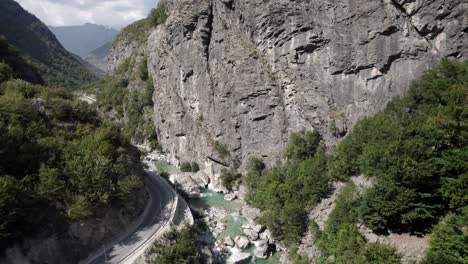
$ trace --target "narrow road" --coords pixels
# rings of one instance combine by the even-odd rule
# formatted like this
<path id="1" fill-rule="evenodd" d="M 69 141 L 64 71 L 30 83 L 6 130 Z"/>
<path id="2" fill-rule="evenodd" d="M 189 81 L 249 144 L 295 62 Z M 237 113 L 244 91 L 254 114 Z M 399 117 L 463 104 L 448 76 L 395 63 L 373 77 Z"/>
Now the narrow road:
<path id="1" fill-rule="evenodd" d="M 101 252 L 85 260 L 80 262 L 80 264 L 124 264 L 131 263 L 149 246 L 148 242 L 171 221 L 174 206 L 177 201 L 177 194 L 167 182 L 161 177 L 147 170 L 145 180 L 146 188 L 149 194 L 149 203 L 146 208 L 141 223 L 137 226 L 135 230 L 112 245 L 104 245 Z"/>

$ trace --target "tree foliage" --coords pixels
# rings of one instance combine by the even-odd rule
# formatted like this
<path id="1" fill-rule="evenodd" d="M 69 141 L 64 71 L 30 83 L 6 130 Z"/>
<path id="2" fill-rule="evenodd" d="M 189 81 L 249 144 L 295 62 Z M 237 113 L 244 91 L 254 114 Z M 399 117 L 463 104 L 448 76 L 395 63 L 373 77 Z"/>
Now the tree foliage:
<path id="1" fill-rule="evenodd" d="M 292 244 L 296 243 L 307 227 L 307 209 L 315 205 L 329 190 L 329 178 L 326 172 L 328 158 L 322 145 L 320 136 L 315 132 L 301 132 L 292 134 L 286 153 L 288 160 L 281 164 L 281 162 L 269 169 L 265 169 L 263 162 L 257 158 L 251 158 L 247 165 L 247 175 L 245 181 L 249 189 L 248 202 L 252 205 L 264 211 L 261 221 L 268 226 L 275 236 Z"/>
<path id="2" fill-rule="evenodd" d="M 151 10 L 149 17 L 150 22 L 152 26 L 157 26 L 162 24 L 165 23 L 165 22 L 167 18 L 165 1 L 163 0 L 164 1 L 160 1 L 157 7 L 157 8 Z"/>
<path id="3" fill-rule="evenodd" d="M 41 226 L 44 218 L 54 214 L 71 219 L 82 219 L 94 214 L 100 206 L 125 200 L 132 191 L 140 187 L 142 171 L 138 157 L 126 149 L 128 141 L 114 125 L 102 122 L 93 107 L 83 102 L 75 100 L 72 94 L 64 90 L 47 88 L 39 85 L 34 85 L 21 80 L 10 80 L 0 84 L 0 176 L 0 211 L 0 244 L 4 245 L 16 239 L 34 227 Z"/>
<path id="4" fill-rule="evenodd" d="M 196 246 L 196 241 L 198 230 L 196 226 L 189 227 L 185 227 L 180 230 L 172 230 L 165 234 L 164 236 L 166 243 L 155 243 L 151 249 L 150 253 L 156 255 L 155 261 L 151 262 L 156 264 L 168 263 L 172 263 L 189 264 L 196 263 L 199 259 Z"/>
<path id="5" fill-rule="evenodd" d="M 435 227 L 432 234 L 430 243 L 431 247 L 427 253 L 423 264 L 436 264 L 441 263 L 460 264 L 464 264 L 468 263 L 468 207 L 464 207 L 459 214 L 450 213 L 443 221 L 437 225 Z"/>
<path id="6" fill-rule="evenodd" d="M 360 214 L 365 223 L 375 231 L 385 231 L 389 229 L 400 229 L 418 232 L 426 230 L 440 218 L 448 209 L 457 211 L 468 202 L 467 174 L 468 166 L 468 106 L 467 102 L 468 88 L 468 62 L 443 61 L 441 65 L 429 71 L 419 80 L 413 84 L 407 97 L 392 100 L 383 111 L 370 118 L 360 121 L 349 136 L 337 147 L 330 171 L 335 178 L 342 178 L 362 173 L 376 179 L 376 185 L 365 194 L 360 209 Z"/>
<path id="7" fill-rule="evenodd" d="M 335 207 L 330 214 L 323 231 L 319 230 L 318 225 L 314 222 L 310 223 L 315 242 L 321 250 L 321 254 L 318 263 L 336 263 L 343 264 L 351 263 L 362 264 L 369 264 L 373 263 L 378 264 L 396 264 L 400 263 L 400 259 L 393 249 L 383 245 L 377 244 L 367 244 L 357 228 L 358 218 L 357 206 L 359 205 L 359 197 L 353 182 L 348 182 L 346 186 L 341 190 L 337 198 Z M 330 259 L 335 260 L 331 262 Z"/>

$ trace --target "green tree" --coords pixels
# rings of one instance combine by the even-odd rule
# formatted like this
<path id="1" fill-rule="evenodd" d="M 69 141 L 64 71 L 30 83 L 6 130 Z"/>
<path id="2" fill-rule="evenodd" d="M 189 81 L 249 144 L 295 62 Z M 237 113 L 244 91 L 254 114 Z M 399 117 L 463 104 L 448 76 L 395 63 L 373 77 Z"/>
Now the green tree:
<path id="1" fill-rule="evenodd" d="M 467 232 L 468 224 L 468 207 L 464 207 L 460 214 L 450 214 L 440 223 L 436 225 L 431 236 L 430 249 L 427 253 L 423 264 L 449 263 L 452 264 L 464 264 L 468 263 L 468 230 Z"/>
<path id="2" fill-rule="evenodd" d="M 314 156 L 321 140 L 320 134 L 316 131 L 306 131 L 304 130 L 298 133 L 292 133 L 286 150 L 286 157 L 290 160 L 296 160 L 300 161 Z"/>
<path id="3" fill-rule="evenodd" d="M 149 20 L 152 26 L 157 26 L 161 24 L 165 23 L 165 22 L 167 18 L 165 1 L 160 1 L 156 9 L 152 9 L 149 16 Z"/>
<path id="4" fill-rule="evenodd" d="M 26 216 L 26 213 L 23 207 L 22 199 L 26 199 L 22 196 L 23 192 L 19 187 L 20 183 L 14 178 L 10 176 L 0 176 L 0 244 L 3 245 L 8 241 L 12 239 L 18 238 L 21 234 L 21 230 L 18 225 L 23 222 L 22 218 Z"/>
<path id="5" fill-rule="evenodd" d="M 382 112 L 358 122 L 353 130 L 334 151 L 333 160 L 329 164 L 329 173 L 334 178 L 341 179 L 361 173 L 374 178 L 376 183 L 363 198 L 360 208 L 360 214 L 365 223 L 376 231 L 384 231 L 390 229 L 406 230 L 416 232 L 426 232 L 445 213 L 447 208 L 457 211 L 468 201 L 467 180 L 466 173 L 467 169 L 468 137 L 467 131 L 468 111 L 467 97 L 468 91 L 468 62 L 443 61 L 441 65 L 429 71 L 412 85 L 408 96 L 392 100 Z"/>
<path id="6" fill-rule="evenodd" d="M 1 83 L 10 79 L 13 77 L 13 71 L 9 65 L 5 63 L 1 62 L 0 63 L 0 83 Z"/>
<path id="7" fill-rule="evenodd" d="M 158 264 L 163 263 L 170 263 L 191 264 L 196 262 L 199 258 L 196 247 L 196 237 L 198 232 L 196 226 L 190 227 L 185 227 L 177 231 L 173 230 L 163 236 L 168 240 L 169 245 L 158 243 L 154 244 L 151 250 L 151 253 L 156 254 L 156 259 L 152 263 Z"/>

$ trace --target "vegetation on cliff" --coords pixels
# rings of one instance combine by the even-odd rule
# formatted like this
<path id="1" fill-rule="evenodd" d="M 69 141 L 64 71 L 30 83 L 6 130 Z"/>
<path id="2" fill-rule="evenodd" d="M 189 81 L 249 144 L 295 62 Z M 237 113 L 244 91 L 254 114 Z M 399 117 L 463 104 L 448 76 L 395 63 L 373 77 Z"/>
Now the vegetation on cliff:
<path id="1" fill-rule="evenodd" d="M 98 81 L 92 83 L 85 86 L 84 90 L 97 94 L 98 108 L 107 116 L 122 126 L 124 135 L 136 143 L 141 143 L 148 142 L 152 148 L 159 148 L 156 133 L 152 120 L 153 104 L 152 98 L 154 89 L 152 78 L 148 76 L 147 62 L 145 58 L 138 62 L 136 57 L 131 57 L 118 67 L 112 75 Z"/>
<path id="2" fill-rule="evenodd" d="M 154 87 L 152 79 L 148 72 L 148 62 L 146 57 L 141 57 L 135 51 L 108 77 L 85 86 L 84 89 L 98 94 L 99 108 L 108 116 L 123 126 L 125 135 L 136 143 L 149 143 L 151 148 L 159 148 L 156 132 L 152 119 L 153 109 L 153 98 Z M 119 34 L 114 42 L 114 46 L 118 43 L 128 43 L 135 42 L 140 46 L 144 45 L 148 37 L 149 30 L 153 27 L 165 22 L 167 17 L 164 1 L 161 1 L 156 9 L 153 9 L 147 18 L 136 22 L 128 26 Z"/>
<path id="3" fill-rule="evenodd" d="M 357 208 L 360 202 L 360 198 L 356 190 L 356 186 L 352 182 L 348 182 L 337 197 L 336 204 L 327 221 L 324 230 L 320 230 L 315 222 L 310 223 L 310 229 L 313 233 L 314 241 L 321 251 L 321 255 L 316 262 L 325 264 L 332 263 L 345 264 L 349 263 L 370 264 L 396 264 L 400 263 L 400 257 L 396 254 L 395 250 L 387 246 L 378 244 L 367 244 L 357 227 L 359 221 Z M 333 258 L 334 262 L 329 261 Z"/>
<path id="4" fill-rule="evenodd" d="M 333 162 L 332 174 L 338 177 L 346 177 L 362 173 L 374 179 L 376 183 L 363 197 L 359 210 L 360 216 L 366 225 L 374 230 L 383 232 L 390 228 L 415 232 L 425 232 L 449 210 L 459 213 L 468 203 L 468 104 L 468 62 L 463 63 L 448 61 L 444 61 L 440 66 L 428 72 L 419 80 L 414 83 L 407 97 L 393 99 L 383 111 L 370 118 L 362 120 L 338 147 Z"/>
<path id="5" fill-rule="evenodd" d="M 146 43 L 150 29 L 166 22 L 167 17 L 166 10 L 166 6 L 164 1 L 160 1 L 156 8 L 152 9 L 148 17 L 133 23 L 123 29 L 119 34 L 114 42 L 114 44 L 124 41 L 135 41 L 139 46 Z"/>
<path id="6" fill-rule="evenodd" d="M 164 263 L 168 263 L 189 264 L 196 263 L 199 259 L 196 242 L 198 234 L 198 230 L 196 226 L 188 226 L 178 230 L 172 230 L 165 234 L 164 233 L 163 242 L 158 242 L 153 245 L 150 251 L 151 256 L 153 254 L 157 257 L 151 262 L 155 264 Z"/>
<path id="7" fill-rule="evenodd" d="M 279 163 L 270 169 L 266 169 L 261 161 L 254 158 L 249 161 L 247 169 L 248 171 L 245 181 L 249 189 L 248 202 L 255 207 L 260 208 L 264 213 L 260 220 L 263 224 L 267 225 L 275 237 L 290 243 L 296 243 L 304 233 L 307 227 L 307 210 L 313 207 L 329 190 L 330 178 L 326 175 L 327 159 L 324 147 L 321 143 L 320 135 L 316 132 L 302 132 L 292 135 L 286 152 L 287 162 Z"/>
<path id="8" fill-rule="evenodd" d="M 468 256 L 462 245 L 467 239 L 465 215 L 468 202 L 468 133 L 468 109 L 467 105 L 468 85 L 468 62 L 443 61 L 441 65 L 430 71 L 412 85 L 408 96 L 392 100 L 382 112 L 360 121 L 349 134 L 328 157 L 320 143 L 319 135 L 312 132 L 303 132 L 292 135 L 286 153 L 286 160 L 266 170 L 259 159 L 252 159 L 248 166 L 248 175 L 245 180 L 249 189 L 248 202 L 264 211 L 261 221 L 269 227 L 277 238 L 295 244 L 306 229 L 308 209 L 327 193 L 329 180 L 346 180 L 351 176 L 362 174 L 372 178 L 375 184 L 360 197 L 356 196 L 352 185 L 348 185 L 338 199 L 336 208 L 331 214 L 324 231 L 317 231 L 315 235 L 324 256 L 333 256 L 335 263 L 397 263 L 398 259 L 390 249 L 377 245 L 366 245 L 356 226 L 359 221 L 377 232 L 392 230 L 426 233 L 449 212 L 447 219 L 435 227 L 431 250 L 428 255 L 426 263 L 437 263 L 441 260 L 459 263 Z"/>
<path id="9" fill-rule="evenodd" d="M 468 241 L 468 207 L 464 207 L 460 214 L 451 213 L 444 218 L 439 224 L 434 227 L 430 242 L 431 248 L 422 263 L 425 264 L 437 264 L 441 263 L 464 264 L 468 262 L 468 247 L 467 249 Z"/>

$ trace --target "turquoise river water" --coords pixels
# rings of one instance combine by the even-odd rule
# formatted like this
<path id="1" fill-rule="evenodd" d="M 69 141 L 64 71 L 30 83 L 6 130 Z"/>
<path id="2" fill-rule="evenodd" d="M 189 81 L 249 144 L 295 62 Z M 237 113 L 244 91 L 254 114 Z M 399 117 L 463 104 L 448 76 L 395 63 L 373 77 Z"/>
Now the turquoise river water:
<path id="1" fill-rule="evenodd" d="M 206 210 L 211 207 L 216 207 L 220 209 L 224 209 L 227 213 L 227 215 L 224 221 L 226 228 L 219 236 L 218 240 L 223 242 L 225 237 L 229 236 L 233 238 L 238 235 L 242 235 L 242 227 L 244 220 L 240 215 L 241 206 L 241 202 L 237 200 L 232 201 L 228 201 L 224 200 L 224 195 L 210 190 L 204 190 L 199 198 L 193 198 L 188 200 L 189 205 L 195 210 L 199 211 Z M 259 260 L 261 259 L 254 260 L 250 263 L 263 264 L 279 264 L 279 254 L 275 254 L 275 255 L 266 260 Z M 245 252 L 254 252 L 255 248 L 254 246 L 250 247 L 243 251 Z"/>

